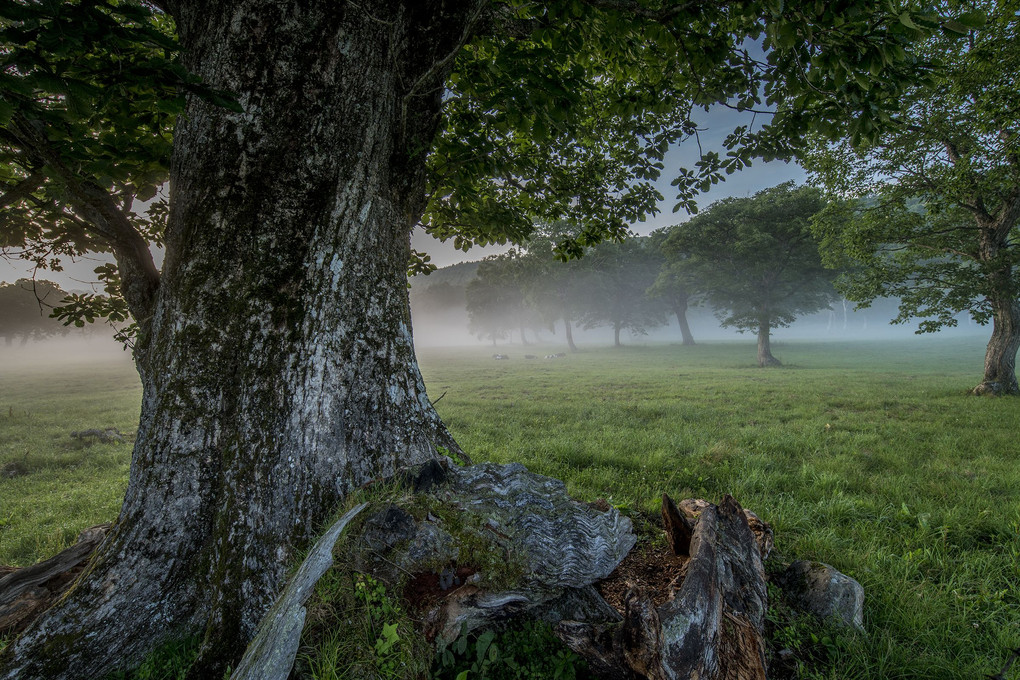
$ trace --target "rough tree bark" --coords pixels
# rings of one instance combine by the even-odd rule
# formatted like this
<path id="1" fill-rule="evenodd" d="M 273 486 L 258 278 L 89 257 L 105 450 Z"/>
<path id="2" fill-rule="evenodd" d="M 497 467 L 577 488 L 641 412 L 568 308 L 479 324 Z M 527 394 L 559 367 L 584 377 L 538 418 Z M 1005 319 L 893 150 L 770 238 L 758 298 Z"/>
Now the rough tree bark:
<path id="1" fill-rule="evenodd" d="M 19 633 L 65 592 L 85 567 L 90 557 L 109 529 L 109 524 L 90 527 L 81 533 L 77 542 L 49 559 L 24 568 L 0 567 L 0 635 L 8 636 L 13 633 Z"/>
<path id="2" fill-rule="evenodd" d="M 992 309 L 993 331 L 986 349 L 983 380 L 971 391 L 976 395 L 1019 395 L 1020 391 L 1015 371 L 1016 354 L 1020 346 L 1020 305 L 1017 301 L 1013 281 L 1013 267 L 1005 262 L 988 275 L 992 293 L 988 298 Z M 1014 225 L 1020 217 L 1020 200 L 1017 200 L 1011 210 L 1005 210 L 995 221 L 981 225 L 979 254 L 982 262 L 994 265 L 1001 255 L 1002 250 L 1009 247 L 1008 239 Z"/>
<path id="3" fill-rule="evenodd" d="M 177 21 L 185 63 L 209 85 L 237 93 L 243 114 L 192 98 L 175 134 L 166 258 L 150 331 L 141 341 L 147 358 L 141 418 L 128 489 L 118 522 L 71 593 L 4 652 L 0 676 L 6 679 L 93 677 L 134 662 L 168 638 L 205 635 L 194 677 L 213 677 L 243 649 L 279 588 L 290 556 L 350 488 L 436 455 L 436 444 L 457 450 L 427 398 L 412 346 L 406 280 L 410 230 L 424 207 L 424 157 L 438 125 L 442 88 L 456 51 L 485 4 L 479 0 L 422 3 L 406 0 L 373 3 L 370 11 L 354 3 L 233 0 L 219 3 L 167 2 Z"/>
<path id="4" fill-rule="evenodd" d="M 1017 381 L 1015 370 L 1016 355 L 1020 345 L 1020 306 L 1014 298 L 1004 297 L 992 300 L 993 310 L 993 331 L 986 350 L 983 381 L 972 390 L 975 395 L 1020 395 L 1020 386 Z"/>
<path id="5" fill-rule="evenodd" d="M 757 344 L 757 358 L 759 367 L 765 367 L 782 366 L 781 362 L 772 355 L 770 343 L 770 320 L 766 317 L 762 317 L 759 321 L 758 327 Z"/>

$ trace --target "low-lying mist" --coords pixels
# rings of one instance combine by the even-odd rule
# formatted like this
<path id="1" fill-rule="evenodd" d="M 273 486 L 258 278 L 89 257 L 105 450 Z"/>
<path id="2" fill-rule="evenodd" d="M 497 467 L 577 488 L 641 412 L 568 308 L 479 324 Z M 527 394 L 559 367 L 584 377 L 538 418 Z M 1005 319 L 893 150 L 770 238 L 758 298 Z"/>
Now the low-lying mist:
<path id="1" fill-rule="evenodd" d="M 106 333 L 89 333 L 72 333 L 66 336 L 6 344 L 0 342 L 0 378 L 11 369 L 42 371 L 69 364 L 132 364 L 131 352 Z M 774 329 L 771 340 L 775 343 L 805 341 L 886 340 L 890 341 L 918 339 L 914 324 L 891 325 L 872 310 L 858 312 L 848 311 L 845 319 L 841 309 L 807 317 L 794 323 L 791 327 Z M 471 347 L 519 348 L 525 352 L 518 329 L 509 336 L 495 339 L 480 339 L 468 331 L 467 314 L 461 309 L 414 311 L 412 321 L 416 348 Z M 755 343 L 755 335 L 721 327 L 708 309 L 694 309 L 688 317 L 696 343 L 735 342 Z M 683 340 L 674 318 L 669 324 L 650 329 L 644 334 L 621 331 L 621 341 L 623 345 L 678 344 Z M 551 351 L 567 351 L 563 321 L 558 321 L 551 327 L 525 328 L 527 346 L 535 345 Z M 935 341 L 941 338 L 973 337 L 982 347 L 990 334 L 990 327 L 981 326 L 961 317 L 958 327 L 923 336 Z M 612 346 L 614 337 L 613 328 L 606 326 L 591 329 L 573 328 L 574 342 L 580 349 Z"/>
<path id="2" fill-rule="evenodd" d="M 797 320 L 790 327 L 772 329 L 772 342 L 796 341 L 895 340 L 917 339 L 916 323 L 891 324 L 890 320 L 896 311 L 891 309 L 873 309 L 854 311 L 850 306 L 845 310 L 837 303 L 834 309 Z M 511 331 L 508 336 L 496 339 L 480 338 L 468 331 L 468 313 L 462 309 L 425 310 L 412 308 L 412 323 L 416 347 L 521 346 L 520 329 Z M 755 334 L 738 332 L 731 328 L 723 328 L 709 309 L 696 308 L 688 312 L 688 321 L 696 342 L 733 341 L 755 342 Z M 621 344 L 679 343 L 683 340 L 675 318 L 671 318 L 668 324 L 648 329 L 644 334 L 623 330 L 621 334 Z M 524 332 L 527 343 L 545 346 L 567 345 L 563 323 L 560 319 L 550 326 L 526 327 Z M 990 326 L 977 325 L 966 315 L 960 315 L 957 327 L 926 335 L 931 338 L 973 336 L 980 342 L 986 341 L 991 332 Z M 572 330 L 574 341 L 578 346 L 605 346 L 613 344 L 614 331 L 608 326 L 586 329 L 575 324 Z"/>
<path id="3" fill-rule="evenodd" d="M 41 371 L 71 364 L 84 364 L 93 363 L 107 365 L 115 363 L 133 364 L 132 354 L 119 342 L 107 335 L 95 334 L 86 335 L 73 333 L 63 337 L 53 337 L 40 340 L 30 340 L 24 343 L 16 342 L 9 344 L 0 343 L 0 378 L 11 369 L 17 369 L 22 372 L 37 370 Z"/>

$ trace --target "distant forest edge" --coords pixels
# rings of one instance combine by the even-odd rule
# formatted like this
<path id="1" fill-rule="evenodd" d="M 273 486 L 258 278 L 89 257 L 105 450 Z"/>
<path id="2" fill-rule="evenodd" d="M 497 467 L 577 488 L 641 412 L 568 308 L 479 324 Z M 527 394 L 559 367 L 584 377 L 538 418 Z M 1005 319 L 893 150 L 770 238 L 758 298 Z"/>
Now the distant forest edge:
<path id="1" fill-rule="evenodd" d="M 43 280 L 20 279 L 12 283 L 0 282 L 0 338 L 7 347 L 16 344 L 24 345 L 31 341 L 37 341 L 57 336 L 67 336 L 73 329 L 51 315 L 54 308 L 70 295 L 54 283 Z"/>
<path id="2" fill-rule="evenodd" d="M 473 331 L 467 305 L 467 288 L 479 280 L 478 271 L 483 261 L 470 261 L 443 267 L 429 274 L 410 277 L 410 301 L 416 342 L 428 346 L 481 342 L 520 345 L 522 328 L 528 344 L 567 345 L 563 318 L 550 318 L 539 309 L 508 304 L 493 305 L 492 311 L 494 318 L 488 328 Z M 0 282 L 0 346 L 20 346 L 51 338 L 109 336 L 104 326 L 91 324 L 78 328 L 51 315 L 71 295 L 81 294 L 63 290 L 57 284 L 44 280 L 20 279 L 12 283 Z M 798 319 L 787 333 L 779 333 L 779 341 L 792 336 L 802 337 L 863 338 L 890 332 L 890 320 L 897 317 L 899 302 L 895 297 L 878 299 L 867 309 L 855 310 L 855 302 L 840 298 L 831 303 L 830 308 Z M 626 328 L 622 340 L 624 344 L 645 339 L 663 342 L 683 342 L 677 318 L 660 302 L 649 296 L 648 304 L 663 307 L 643 324 Z M 722 328 L 710 305 L 702 303 L 691 305 L 686 314 L 691 331 L 698 341 L 735 337 L 732 331 Z M 578 342 L 599 345 L 610 344 L 614 338 L 613 320 L 608 318 L 602 322 L 589 325 L 580 320 L 574 320 L 572 330 Z M 965 313 L 959 316 L 959 331 L 985 333 Z M 893 329 L 904 335 L 912 334 L 916 327 L 908 325 Z M 636 278 L 654 276 L 655 271 L 634 272 Z M 499 296 L 497 300 L 513 299 L 512 290 L 511 294 Z M 606 244 L 606 249 L 620 244 Z"/>
<path id="3" fill-rule="evenodd" d="M 425 346 L 437 346 L 447 344 L 492 343 L 493 338 L 483 331 L 481 337 L 470 329 L 466 292 L 472 281 L 477 281 L 479 265 L 484 261 L 478 260 L 442 267 L 427 275 L 421 274 L 410 277 L 410 303 L 416 343 Z M 895 298 L 878 298 L 866 309 L 857 310 L 855 302 L 839 297 L 829 304 L 831 308 L 797 319 L 788 330 L 776 335 L 779 341 L 793 337 L 848 339 L 882 336 L 891 333 L 904 337 L 914 336 L 916 324 L 894 326 L 890 323 L 899 314 L 899 300 Z M 698 342 L 740 337 L 736 332 L 722 327 L 711 306 L 702 303 L 690 306 L 686 314 L 693 335 Z M 563 319 L 544 319 L 540 313 L 528 312 L 524 329 L 527 343 L 567 345 Z M 633 330 L 624 335 L 623 343 L 646 341 L 681 343 L 683 339 L 675 314 L 664 314 L 663 322 L 645 327 L 644 333 Z M 604 324 L 586 329 L 583 324 L 574 323 L 573 331 L 576 342 L 603 346 L 612 343 L 614 336 L 612 323 L 607 320 Z M 496 311 L 504 317 L 505 331 L 496 336 L 496 345 L 521 345 L 521 327 L 515 315 L 521 312 L 511 307 Z M 986 330 L 964 313 L 958 315 L 959 327 L 943 332 L 986 334 Z M 620 244 L 606 244 L 611 248 Z"/>

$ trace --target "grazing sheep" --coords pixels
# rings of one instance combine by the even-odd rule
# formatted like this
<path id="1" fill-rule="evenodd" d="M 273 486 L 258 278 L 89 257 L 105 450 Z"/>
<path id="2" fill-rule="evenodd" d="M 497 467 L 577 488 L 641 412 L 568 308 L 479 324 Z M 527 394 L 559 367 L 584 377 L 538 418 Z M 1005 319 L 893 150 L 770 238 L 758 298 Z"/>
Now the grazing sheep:
<path id="1" fill-rule="evenodd" d="M 536 359 L 539 358 L 535 355 L 529 354 L 524 355 L 525 360 L 526 359 Z"/>
<path id="2" fill-rule="evenodd" d="M 510 356 L 503 354 L 497 353 L 492 355 L 492 358 L 496 360 L 508 360 Z"/>

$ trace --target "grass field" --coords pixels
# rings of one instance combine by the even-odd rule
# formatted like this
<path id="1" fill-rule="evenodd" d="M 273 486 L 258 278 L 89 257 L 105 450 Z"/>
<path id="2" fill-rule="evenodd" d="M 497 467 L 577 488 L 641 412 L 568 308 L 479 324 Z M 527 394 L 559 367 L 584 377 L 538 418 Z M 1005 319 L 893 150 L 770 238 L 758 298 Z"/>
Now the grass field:
<path id="1" fill-rule="evenodd" d="M 780 557 L 826 561 L 860 581 L 866 589 L 866 636 L 778 642 L 823 650 L 802 658 L 801 677 L 848 678 L 979 678 L 1000 669 L 1009 649 L 1020 645 L 1020 399 L 973 399 L 965 394 L 980 378 L 982 340 L 931 338 L 889 343 L 788 343 L 773 348 L 787 366 L 769 371 L 754 367 L 753 347 L 745 343 L 587 350 L 560 360 L 523 360 L 525 351 L 541 355 L 552 349 L 500 348 L 512 359 L 494 362 L 486 349 L 427 349 L 419 352 L 427 386 L 441 413 L 462 446 L 475 460 L 520 461 L 538 472 L 564 478 L 573 494 L 587 500 L 602 497 L 633 514 L 656 512 L 660 493 L 716 499 L 728 492 L 773 525 Z M 133 432 L 141 393 L 129 361 L 61 361 L 44 368 L 0 356 L 0 562 L 24 565 L 66 546 L 84 526 L 114 519 L 127 476 L 130 444 L 82 445 L 68 437 L 71 430 L 110 426 Z M 779 635 L 809 637 L 811 632 L 789 629 Z"/>

